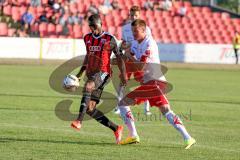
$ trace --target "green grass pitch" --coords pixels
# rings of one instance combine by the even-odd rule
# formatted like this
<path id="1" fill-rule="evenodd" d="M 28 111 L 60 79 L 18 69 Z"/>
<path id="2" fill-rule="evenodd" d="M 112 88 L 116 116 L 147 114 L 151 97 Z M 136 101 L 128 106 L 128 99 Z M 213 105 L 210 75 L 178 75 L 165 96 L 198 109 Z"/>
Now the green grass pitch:
<path id="1" fill-rule="evenodd" d="M 179 160 L 197 159 L 206 160 L 239 160 L 240 154 L 240 77 L 239 70 L 197 69 L 192 69 L 170 68 L 166 75 L 168 81 L 172 83 L 174 87 L 173 91 L 168 94 L 171 105 L 174 111 L 183 118 L 183 122 L 193 137 L 197 140 L 197 144 L 189 150 L 184 150 L 183 141 L 179 133 L 176 132 L 174 128 L 169 125 L 163 117 L 160 119 L 144 119 L 142 106 L 133 108 L 133 113 L 139 113 L 140 117 L 136 122 L 137 128 L 141 139 L 141 143 L 136 145 L 120 146 L 116 145 L 112 131 L 100 125 L 93 120 L 86 121 L 81 131 L 77 132 L 70 128 L 70 122 L 58 119 L 54 113 L 55 105 L 67 95 L 58 93 L 50 89 L 48 82 L 48 78 L 56 66 L 50 65 L 0 65 L 0 160 L 12 159 L 20 160 L 56 160 L 65 159 L 69 160 L 80 159 L 90 160 L 107 159 L 119 159 L 130 160 L 137 159 L 166 160 L 170 159 Z M 123 124 L 119 117 L 110 112 L 107 115 L 115 122 L 119 124 Z M 78 111 L 79 103 L 79 99 L 75 97 L 71 109 L 74 112 Z M 159 113 L 156 108 L 152 108 L 152 112 L 158 117 Z M 110 84 L 105 90 L 113 91 Z M 124 138 L 128 134 L 124 132 Z"/>

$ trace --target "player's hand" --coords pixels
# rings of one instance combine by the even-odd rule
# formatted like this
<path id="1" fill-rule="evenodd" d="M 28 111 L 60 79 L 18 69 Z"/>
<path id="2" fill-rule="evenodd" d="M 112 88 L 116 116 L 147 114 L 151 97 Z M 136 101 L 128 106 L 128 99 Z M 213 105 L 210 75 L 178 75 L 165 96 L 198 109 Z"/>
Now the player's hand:
<path id="1" fill-rule="evenodd" d="M 123 50 L 128 51 L 126 50 L 130 50 L 130 44 L 129 44 L 125 41 L 124 40 L 121 44 L 120 48 Z"/>

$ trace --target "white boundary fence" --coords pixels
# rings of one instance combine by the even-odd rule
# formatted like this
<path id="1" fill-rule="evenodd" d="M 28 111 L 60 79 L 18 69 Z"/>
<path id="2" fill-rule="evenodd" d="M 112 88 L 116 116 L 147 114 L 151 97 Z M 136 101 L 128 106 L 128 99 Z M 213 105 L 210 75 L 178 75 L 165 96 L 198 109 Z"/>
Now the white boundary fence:
<path id="1" fill-rule="evenodd" d="M 20 38 L 0 37 L 0 58 L 15 58 L 38 59 L 69 59 L 79 55 L 85 55 L 86 53 L 84 44 L 83 40 L 65 39 L 57 39 L 45 38 L 41 39 L 37 38 Z M 198 63 L 212 63 L 231 64 L 235 64 L 235 57 L 232 45 L 218 44 L 158 44 L 160 52 L 161 61 L 175 62 Z"/>

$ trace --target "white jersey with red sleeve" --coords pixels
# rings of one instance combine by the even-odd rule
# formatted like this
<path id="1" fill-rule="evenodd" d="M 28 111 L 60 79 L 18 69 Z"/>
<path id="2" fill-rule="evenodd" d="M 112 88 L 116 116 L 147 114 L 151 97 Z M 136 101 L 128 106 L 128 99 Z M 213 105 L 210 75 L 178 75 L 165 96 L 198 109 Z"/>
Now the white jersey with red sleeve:
<path id="1" fill-rule="evenodd" d="M 130 22 L 126 24 L 122 27 L 122 40 L 123 40 L 130 44 L 134 41 L 134 37 L 132 31 L 131 22 Z M 149 27 L 147 25 L 146 30 L 147 35 L 151 36 L 151 31 Z"/>
<path id="2" fill-rule="evenodd" d="M 160 63 L 160 59 L 158 47 L 156 42 L 152 37 L 152 36 L 147 35 L 144 40 L 140 43 L 137 42 L 139 41 L 134 40 L 132 43 L 131 47 L 131 51 L 135 56 L 138 61 L 146 63 L 145 67 L 144 68 L 143 83 L 145 83 L 151 80 L 155 80 L 166 81 L 166 79 L 162 73 Z"/>

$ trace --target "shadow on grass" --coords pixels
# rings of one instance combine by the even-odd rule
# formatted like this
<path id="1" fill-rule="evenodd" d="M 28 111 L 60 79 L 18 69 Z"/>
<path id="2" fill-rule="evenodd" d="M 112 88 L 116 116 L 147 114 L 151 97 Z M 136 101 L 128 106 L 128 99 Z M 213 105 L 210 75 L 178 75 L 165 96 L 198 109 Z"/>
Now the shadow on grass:
<path id="1" fill-rule="evenodd" d="M 62 144 L 71 144 L 88 145 L 105 146 L 113 146 L 117 144 L 114 143 L 101 142 L 93 141 L 95 142 L 83 141 L 77 141 L 63 140 L 59 140 L 43 139 L 35 139 L 19 138 L 10 138 L 4 137 L 6 138 L 0 138 L 0 143 L 13 142 L 26 142 L 41 143 L 45 143 Z"/>
<path id="2" fill-rule="evenodd" d="M 113 147 L 115 146 L 119 147 L 119 146 L 123 147 L 134 148 L 139 148 L 148 150 L 151 148 L 169 150 L 167 149 L 182 150 L 182 146 L 180 145 L 175 145 L 177 146 L 167 144 L 151 145 L 145 143 L 126 145 L 117 145 L 114 143 L 102 142 L 96 141 L 92 142 L 88 141 L 79 141 L 61 140 L 41 139 L 36 139 L 18 138 L 10 138 L 6 137 L 4 138 L 0 138 L 0 143 L 4 143 L 19 142 L 26 142 L 41 143 L 45 143 L 62 144 L 72 144 L 85 145 L 102 146 L 100 147 L 107 146 Z"/>

